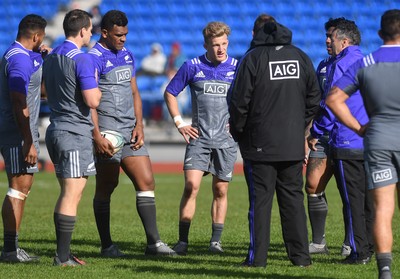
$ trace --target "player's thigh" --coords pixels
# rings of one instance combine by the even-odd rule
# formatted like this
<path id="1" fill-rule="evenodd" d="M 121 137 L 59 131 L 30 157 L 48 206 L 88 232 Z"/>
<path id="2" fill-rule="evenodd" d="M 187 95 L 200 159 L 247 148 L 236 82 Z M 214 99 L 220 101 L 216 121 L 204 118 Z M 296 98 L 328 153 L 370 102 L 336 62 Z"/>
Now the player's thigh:
<path id="1" fill-rule="evenodd" d="M 149 156 L 130 156 L 123 158 L 121 162 L 121 166 L 126 174 L 130 179 L 133 183 L 137 191 L 153 191 L 155 188 L 155 182 L 152 170 L 151 162 Z"/>
<path id="2" fill-rule="evenodd" d="M 62 191 L 64 194 L 64 196 L 78 197 L 79 199 L 82 194 L 87 182 L 87 176 L 83 176 L 85 177 L 73 178 L 61 178 L 62 187 Z"/>
<path id="3" fill-rule="evenodd" d="M 33 174 L 25 173 L 23 174 L 16 175 L 12 174 L 7 174 L 8 179 L 9 183 L 9 187 L 24 193 L 27 194 L 29 191 L 33 183 L 34 179 Z"/>
<path id="4" fill-rule="evenodd" d="M 184 173 L 185 184 L 184 187 L 184 195 L 197 195 L 201 185 L 202 177 L 204 176 L 205 172 L 200 170 L 190 169 L 192 170 L 185 170 Z"/>
<path id="5" fill-rule="evenodd" d="M 333 168 L 331 163 L 330 158 L 310 157 L 308 161 L 306 172 L 306 189 L 309 194 L 314 193 L 319 193 L 325 190 L 326 186 L 331 178 L 333 174 Z"/>
<path id="6" fill-rule="evenodd" d="M 112 193 L 114 189 L 118 186 L 120 171 L 120 163 L 118 162 L 111 162 L 107 163 L 103 162 L 96 162 L 96 193 L 100 192 L 111 193 Z"/>
<path id="7" fill-rule="evenodd" d="M 392 184 L 385 186 L 376 188 L 372 190 L 371 189 L 374 202 L 375 211 L 377 215 L 378 218 L 382 218 L 382 217 L 388 220 L 391 220 L 393 216 L 395 207 L 395 198 L 396 184 Z"/>

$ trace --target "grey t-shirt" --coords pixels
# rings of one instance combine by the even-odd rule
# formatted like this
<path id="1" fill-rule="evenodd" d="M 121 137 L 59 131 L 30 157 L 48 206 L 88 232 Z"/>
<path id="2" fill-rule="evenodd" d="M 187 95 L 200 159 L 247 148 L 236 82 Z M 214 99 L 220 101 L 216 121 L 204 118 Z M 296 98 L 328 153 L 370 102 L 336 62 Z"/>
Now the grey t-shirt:
<path id="1" fill-rule="evenodd" d="M 63 44 L 56 48 L 47 56 L 43 65 L 44 80 L 48 97 L 48 103 L 51 111 L 50 118 L 51 123 L 48 128 L 49 131 L 54 130 L 63 130 L 90 137 L 92 137 L 92 132 L 93 126 L 91 118 L 90 109 L 84 102 L 82 94 L 82 90 L 92 89 L 97 87 L 95 72 L 91 58 L 86 54 L 79 50 L 75 44 L 66 40 Z"/>
<path id="2" fill-rule="evenodd" d="M 99 126 L 101 131 L 108 130 L 118 131 L 124 135 L 125 141 L 129 142 L 131 133 L 136 123 L 133 98 L 132 93 L 131 80 L 135 73 L 135 61 L 132 53 L 128 50 L 124 48 L 122 50 L 115 52 L 105 48 L 101 44 L 97 43 L 89 52 L 93 60 L 94 65 L 99 73 L 99 87 L 102 93 L 101 102 L 97 109 Z"/>
<path id="3" fill-rule="evenodd" d="M 199 137 L 195 142 L 201 146 L 212 148 L 226 148 L 237 145 L 236 144 L 230 134 L 229 129 L 228 92 L 236 70 L 237 62 L 235 58 L 230 57 L 216 66 L 207 59 L 205 55 L 186 61 L 180 68 L 177 73 L 167 86 L 166 91 L 175 96 L 182 92 L 185 87 L 189 85 L 191 93 L 192 103 L 192 126 L 199 130 Z"/>
<path id="4" fill-rule="evenodd" d="M 22 136 L 17 125 L 14 115 L 11 101 L 10 92 L 18 92 L 26 95 L 26 102 L 28 107 L 30 118 L 30 128 L 33 141 L 37 149 L 39 137 L 38 130 L 38 119 L 40 107 L 40 101 L 42 70 L 42 65 L 43 61 L 40 54 L 26 49 L 19 42 L 14 42 L 6 51 L 0 63 L 0 144 L 20 144 L 22 140 Z"/>

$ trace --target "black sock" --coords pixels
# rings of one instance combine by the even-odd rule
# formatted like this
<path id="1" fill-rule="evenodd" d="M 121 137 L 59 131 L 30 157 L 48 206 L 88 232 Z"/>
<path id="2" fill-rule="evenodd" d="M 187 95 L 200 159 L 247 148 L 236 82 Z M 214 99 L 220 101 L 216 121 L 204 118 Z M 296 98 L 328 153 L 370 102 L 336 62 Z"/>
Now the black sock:
<path id="1" fill-rule="evenodd" d="M 212 226 L 212 236 L 210 242 L 216 242 L 220 241 L 222 233 L 224 226 L 224 224 L 218 223 L 213 223 Z"/>
<path id="2" fill-rule="evenodd" d="M 9 252 L 16 251 L 18 247 L 18 233 L 16 232 L 4 232 L 4 246 L 3 251 L 5 252 Z"/>
<path id="3" fill-rule="evenodd" d="M 180 221 L 179 224 L 179 240 L 183 242 L 188 243 L 188 239 L 189 231 L 191 223 L 191 222 L 184 221 Z"/>
<path id="4" fill-rule="evenodd" d="M 141 219 L 143 226 L 145 230 L 147 240 L 147 244 L 150 245 L 155 243 L 160 240 L 160 239 L 156 222 L 156 214 L 155 197 L 143 197 L 137 196 L 136 203 L 137 211 Z"/>
<path id="5" fill-rule="evenodd" d="M 93 202 L 93 206 L 96 223 L 101 242 L 102 249 L 104 249 L 110 247 L 113 243 L 111 239 L 110 228 L 110 200 L 106 201 L 98 201 L 94 199 Z"/>
<path id="6" fill-rule="evenodd" d="M 324 193 L 323 193 L 316 196 L 307 195 L 308 201 L 308 210 L 310 222 L 312 230 L 312 242 L 316 244 L 325 244 L 325 225 L 328 209 L 326 198 Z"/>
<path id="7" fill-rule="evenodd" d="M 377 253 L 376 255 L 377 267 L 378 265 L 379 276 L 386 272 L 390 273 L 391 271 L 392 253 Z M 380 276 L 379 278 L 381 278 Z"/>
<path id="8" fill-rule="evenodd" d="M 57 253 L 58 257 L 61 262 L 65 262 L 68 260 L 70 253 L 70 245 L 72 237 L 72 234 L 76 220 L 76 216 L 69 216 L 57 213 L 54 213 L 54 220 L 56 232 L 57 242 Z"/>

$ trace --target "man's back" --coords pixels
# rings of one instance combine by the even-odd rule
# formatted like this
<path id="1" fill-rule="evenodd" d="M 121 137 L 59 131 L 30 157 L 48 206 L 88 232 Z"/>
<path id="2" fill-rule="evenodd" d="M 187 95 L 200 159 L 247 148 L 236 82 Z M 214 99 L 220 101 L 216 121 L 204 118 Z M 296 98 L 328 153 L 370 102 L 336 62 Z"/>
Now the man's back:
<path id="1" fill-rule="evenodd" d="M 38 140 L 38 129 L 37 124 L 40 106 L 40 88 L 42 73 L 41 69 L 42 65 L 42 59 L 40 54 L 23 48 L 19 43 L 14 42 L 6 52 L 0 63 L 0 132 L 8 135 L 5 137 L 0 137 L 0 142 L 13 142 L 21 140 L 21 136 L 15 120 L 10 96 L 10 92 L 14 91 L 24 94 L 26 91 L 26 99 L 30 117 L 30 128 L 34 142 Z"/>
<path id="2" fill-rule="evenodd" d="M 304 135 L 306 125 L 311 119 L 319 108 L 319 103 L 321 96 L 318 83 L 312 62 L 306 54 L 296 47 L 291 45 L 291 32 L 280 24 L 278 28 L 275 35 L 259 34 L 261 31 L 257 33 L 252 42 L 252 47 L 243 58 L 236 76 L 240 82 L 235 82 L 232 95 L 231 117 L 236 127 L 231 127 L 243 135 L 238 137 L 242 155 L 245 159 L 257 161 L 285 161 L 302 160 L 304 156 Z"/>
<path id="3" fill-rule="evenodd" d="M 48 102 L 51 110 L 50 119 L 51 123 L 48 130 L 64 130 L 91 137 L 92 126 L 89 107 L 85 104 L 82 96 L 80 83 L 77 77 L 81 77 L 81 81 L 91 74 L 76 68 L 82 55 L 86 55 L 81 52 L 73 43 L 67 41 L 53 50 L 46 58 L 43 67 L 45 85 L 48 96 Z"/>

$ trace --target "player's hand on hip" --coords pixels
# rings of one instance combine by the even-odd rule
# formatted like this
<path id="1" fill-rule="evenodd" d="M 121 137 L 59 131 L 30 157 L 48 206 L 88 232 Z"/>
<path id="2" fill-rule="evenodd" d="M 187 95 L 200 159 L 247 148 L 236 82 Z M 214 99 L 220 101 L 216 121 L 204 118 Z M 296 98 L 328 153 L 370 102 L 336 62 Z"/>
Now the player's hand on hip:
<path id="1" fill-rule="evenodd" d="M 143 129 L 140 127 L 135 127 L 135 128 L 132 133 L 131 143 L 131 147 L 133 150 L 137 150 L 141 148 L 144 144 L 144 136 Z"/>
<path id="2" fill-rule="evenodd" d="M 137 139 L 134 143 L 132 143 L 131 147 L 133 150 L 137 150 L 141 148 L 144 145 L 144 141 L 142 137 L 141 139 Z"/>
<path id="3" fill-rule="evenodd" d="M 199 137 L 198 132 L 198 130 L 190 125 L 188 125 L 178 128 L 178 130 L 182 135 L 187 143 L 189 143 L 191 138 L 196 139 Z"/>
<path id="4" fill-rule="evenodd" d="M 24 142 L 23 146 L 23 150 L 24 158 L 25 162 L 29 165 L 35 165 L 37 162 L 38 158 L 38 154 L 36 149 L 34 145 L 32 144 L 25 144 Z"/>
<path id="5" fill-rule="evenodd" d="M 318 139 L 314 138 L 311 136 L 309 136 L 307 140 L 308 142 L 308 146 L 311 150 L 316 151 L 317 151 L 316 145 L 318 141 Z"/>
<path id="6" fill-rule="evenodd" d="M 368 124 L 370 123 L 367 123 L 363 125 L 362 124 L 359 130 L 358 129 L 357 133 L 360 137 L 364 137 L 366 132 L 368 128 Z"/>

